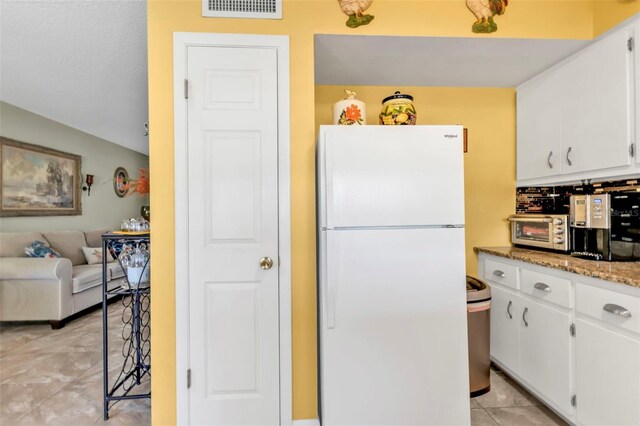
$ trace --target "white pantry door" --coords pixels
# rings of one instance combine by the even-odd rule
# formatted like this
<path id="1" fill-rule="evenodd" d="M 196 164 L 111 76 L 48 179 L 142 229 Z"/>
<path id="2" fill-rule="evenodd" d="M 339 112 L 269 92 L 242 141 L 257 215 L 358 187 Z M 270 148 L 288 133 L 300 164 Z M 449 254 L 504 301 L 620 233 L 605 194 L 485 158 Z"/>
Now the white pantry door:
<path id="1" fill-rule="evenodd" d="M 191 372 L 189 403 L 190 423 L 196 425 L 276 425 L 280 423 L 280 409 L 278 239 L 278 107 L 277 48 L 189 46 L 187 52 L 188 207 L 189 297 L 189 361 Z"/>

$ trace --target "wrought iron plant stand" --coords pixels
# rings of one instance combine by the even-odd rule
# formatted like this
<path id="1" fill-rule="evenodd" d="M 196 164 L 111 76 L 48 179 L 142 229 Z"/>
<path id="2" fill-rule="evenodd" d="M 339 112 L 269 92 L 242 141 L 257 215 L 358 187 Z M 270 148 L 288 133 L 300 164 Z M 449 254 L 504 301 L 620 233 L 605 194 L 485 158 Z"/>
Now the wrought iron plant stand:
<path id="1" fill-rule="evenodd" d="M 103 354 L 104 420 L 109 419 L 109 411 L 118 401 L 136 399 L 147 399 L 151 398 L 150 387 L 146 392 L 136 393 L 136 388 L 150 384 L 150 318 L 150 290 L 149 283 L 143 283 L 143 273 L 139 274 L 137 281 L 127 274 L 127 267 L 118 255 L 118 248 L 126 247 L 135 248 L 145 247 L 148 251 L 150 239 L 149 234 L 121 234 L 107 233 L 102 235 L 103 259 L 102 263 L 103 285 Z M 112 376 L 116 378 L 110 386 L 109 353 L 109 342 L 107 301 L 115 295 L 120 296 L 122 307 L 122 349 L 123 363 L 120 371 L 112 371 Z M 107 263 L 107 253 L 111 253 L 123 274 L 119 286 L 111 289 L 107 288 L 109 269 L 112 265 Z M 146 259 L 142 269 L 148 276 L 150 255 Z"/>

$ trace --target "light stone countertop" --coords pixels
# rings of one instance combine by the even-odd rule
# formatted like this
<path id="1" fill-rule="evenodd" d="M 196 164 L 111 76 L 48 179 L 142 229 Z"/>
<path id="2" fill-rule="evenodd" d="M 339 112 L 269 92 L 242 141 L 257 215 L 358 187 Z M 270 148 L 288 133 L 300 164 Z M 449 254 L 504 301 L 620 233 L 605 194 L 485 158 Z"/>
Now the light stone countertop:
<path id="1" fill-rule="evenodd" d="M 620 283 L 640 288 L 640 262 L 612 262 L 589 260 L 582 259 L 563 254 L 512 247 L 474 247 L 475 253 L 484 253 L 492 255 L 525 262 L 546 267 L 562 270 L 582 275 Z"/>

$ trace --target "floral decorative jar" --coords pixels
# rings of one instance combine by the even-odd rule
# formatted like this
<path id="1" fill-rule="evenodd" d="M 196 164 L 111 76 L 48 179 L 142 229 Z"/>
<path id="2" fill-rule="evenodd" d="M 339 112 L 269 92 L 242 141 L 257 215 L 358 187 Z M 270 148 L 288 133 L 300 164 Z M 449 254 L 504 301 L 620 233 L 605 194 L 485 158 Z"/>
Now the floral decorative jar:
<path id="1" fill-rule="evenodd" d="M 333 104 L 333 124 L 340 125 L 366 125 L 366 107 L 363 101 L 355 99 L 356 93 L 348 90 L 344 90 L 348 97 Z"/>
<path id="2" fill-rule="evenodd" d="M 382 103 L 383 105 L 382 110 L 379 116 L 379 123 L 382 125 L 415 125 L 417 120 L 416 110 L 413 104 L 413 97 L 407 94 L 403 94 L 397 91 L 394 94 L 383 99 Z"/>

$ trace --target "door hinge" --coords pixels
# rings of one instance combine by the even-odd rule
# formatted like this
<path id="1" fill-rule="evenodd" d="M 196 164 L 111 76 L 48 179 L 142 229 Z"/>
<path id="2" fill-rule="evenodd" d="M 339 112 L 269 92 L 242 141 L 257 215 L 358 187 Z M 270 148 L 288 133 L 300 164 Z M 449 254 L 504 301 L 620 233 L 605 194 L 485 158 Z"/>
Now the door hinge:
<path id="1" fill-rule="evenodd" d="M 572 323 L 569 328 L 570 334 L 571 336 L 575 337 L 576 333 L 576 330 L 575 323 Z"/>
<path id="2" fill-rule="evenodd" d="M 632 37 L 630 37 L 627 42 L 627 46 L 629 51 L 633 51 L 634 45 L 634 38 Z"/>
<path id="3" fill-rule="evenodd" d="M 633 142 L 629 147 L 629 153 L 630 157 L 634 157 L 635 155 L 635 145 Z"/>
<path id="4" fill-rule="evenodd" d="M 187 99 L 188 99 L 188 80 L 186 79 L 184 79 L 184 98 Z"/>
<path id="5" fill-rule="evenodd" d="M 187 388 L 189 389 L 191 386 L 191 369 L 188 369 L 187 372 Z"/>
<path id="6" fill-rule="evenodd" d="M 571 406 L 576 407 L 577 405 L 577 398 L 575 394 L 573 396 L 572 394 L 571 401 Z"/>

